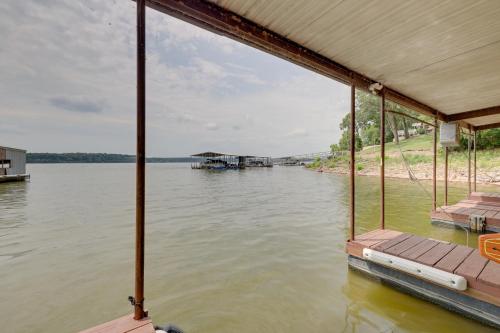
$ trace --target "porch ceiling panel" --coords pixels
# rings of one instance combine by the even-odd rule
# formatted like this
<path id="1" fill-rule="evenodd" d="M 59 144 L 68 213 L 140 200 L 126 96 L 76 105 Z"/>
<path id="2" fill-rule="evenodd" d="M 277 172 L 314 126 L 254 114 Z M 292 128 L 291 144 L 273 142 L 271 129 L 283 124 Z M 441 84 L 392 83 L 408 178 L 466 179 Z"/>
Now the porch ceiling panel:
<path id="1" fill-rule="evenodd" d="M 455 0 L 451 1 L 433 0 L 383 0 L 379 1 L 365 0 L 346 1 L 336 0 L 282 0 L 278 1 L 244 0 L 212 0 L 218 5 L 250 20 L 330 59 L 407 95 L 446 114 L 451 114 L 500 105 L 500 0 Z M 488 120 L 500 121 L 500 116 L 490 116 Z M 477 118 L 469 122 L 473 124 L 483 123 Z"/>

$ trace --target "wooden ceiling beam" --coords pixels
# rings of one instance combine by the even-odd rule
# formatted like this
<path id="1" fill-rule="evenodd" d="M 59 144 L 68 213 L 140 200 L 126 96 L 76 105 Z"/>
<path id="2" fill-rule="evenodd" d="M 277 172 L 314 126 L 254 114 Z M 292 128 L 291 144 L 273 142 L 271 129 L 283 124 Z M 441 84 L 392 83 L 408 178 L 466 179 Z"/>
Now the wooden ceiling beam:
<path id="1" fill-rule="evenodd" d="M 496 123 L 488 124 L 484 125 L 476 126 L 474 128 L 475 131 L 485 130 L 487 129 L 500 128 L 500 122 Z"/>
<path id="2" fill-rule="evenodd" d="M 159 11 L 210 31 L 256 48 L 341 82 L 349 85 L 353 84 L 359 89 L 367 91 L 370 85 L 377 82 L 336 62 L 247 19 L 237 14 L 205 0 L 146 0 L 147 6 Z M 431 107 L 390 88 L 385 86 L 384 91 L 387 99 L 426 115 L 436 117 L 440 120 L 446 120 L 446 115 Z"/>
<path id="3" fill-rule="evenodd" d="M 500 114 L 500 106 L 495 106 L 491 107 L 475 110 L 459 113 L 454 114 L 446 116 L 446 121 L 455 121 L 475 118 L 492 115 Z"/>

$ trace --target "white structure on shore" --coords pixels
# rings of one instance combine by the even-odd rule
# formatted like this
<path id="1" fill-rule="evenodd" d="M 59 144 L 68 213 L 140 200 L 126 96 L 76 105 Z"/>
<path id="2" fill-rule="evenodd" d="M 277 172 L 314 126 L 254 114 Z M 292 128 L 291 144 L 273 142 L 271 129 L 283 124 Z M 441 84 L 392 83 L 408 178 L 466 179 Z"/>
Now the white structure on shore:
<path id="1" fill-rule="evenodd" d="M 0 182 L 24 180 L 30 176 L 26 174 L 26 150 L 0 146 Z"/>

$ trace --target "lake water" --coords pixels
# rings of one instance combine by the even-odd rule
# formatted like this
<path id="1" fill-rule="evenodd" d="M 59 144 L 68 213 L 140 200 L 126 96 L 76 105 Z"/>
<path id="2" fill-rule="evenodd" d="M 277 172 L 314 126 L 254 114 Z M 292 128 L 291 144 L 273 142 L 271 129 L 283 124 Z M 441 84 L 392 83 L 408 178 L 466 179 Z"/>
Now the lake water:
<path id="1" fill-rule="evenodd" d="M 211 172 L 190 169 L 187 164 L 152 164 L 147 167 L 146 303 L 155 324 L 174 323 L 189 332 L 493 332 L 488 328 L 431 304 L 401 293 L 348 269 L 344 247 L 348 232 L 348 177 L 309 171 L 299 167 L 280 167 L 239 171 Z M 32 182 L 0 184 L 0 332 L 74 332 L 132 312 L 127 296 L 133 294 L 135 173 L 133 164 L 61 164 L 57 165 L 28 165 Z M 465 232 L 433 226 L 429 223 L 431 199 L 418 185 L 405 180 L 387 180 L 387 227 L 426 236 L 465 244 Z M 357 177 L 357 234 L 378 227 L 379 178 Z M 462 199 L 466 194 L 466 186 L 452 184 L 450 201 Z M 482 186 L 479 190 L 498 190 Z M 472 236 L 470 243 L 475 246 L 476 239 Z"/>

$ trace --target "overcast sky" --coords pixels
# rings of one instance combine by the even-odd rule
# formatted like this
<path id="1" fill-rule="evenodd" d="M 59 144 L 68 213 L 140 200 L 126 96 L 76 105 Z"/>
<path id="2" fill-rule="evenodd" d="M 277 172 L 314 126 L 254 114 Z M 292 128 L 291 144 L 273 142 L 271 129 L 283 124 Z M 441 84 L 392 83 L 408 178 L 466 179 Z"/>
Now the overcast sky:
<path id="1" fill-rule="evenodd" d="M 208 150 L 275 156 L 324 151 L 341 136 L 338 125 L 342 117 L 349 109 L 349 91 L 348 87 L 257 50 L 148 9 L 147 16 L 147 156 L 183 156 Z M 22 0 L 1 0 L 0 5 L 0 145 L 24 148 L 32 152 L 98 152 L 135 153 L 135 44 L 135 3 L 127 0 Z"/>

